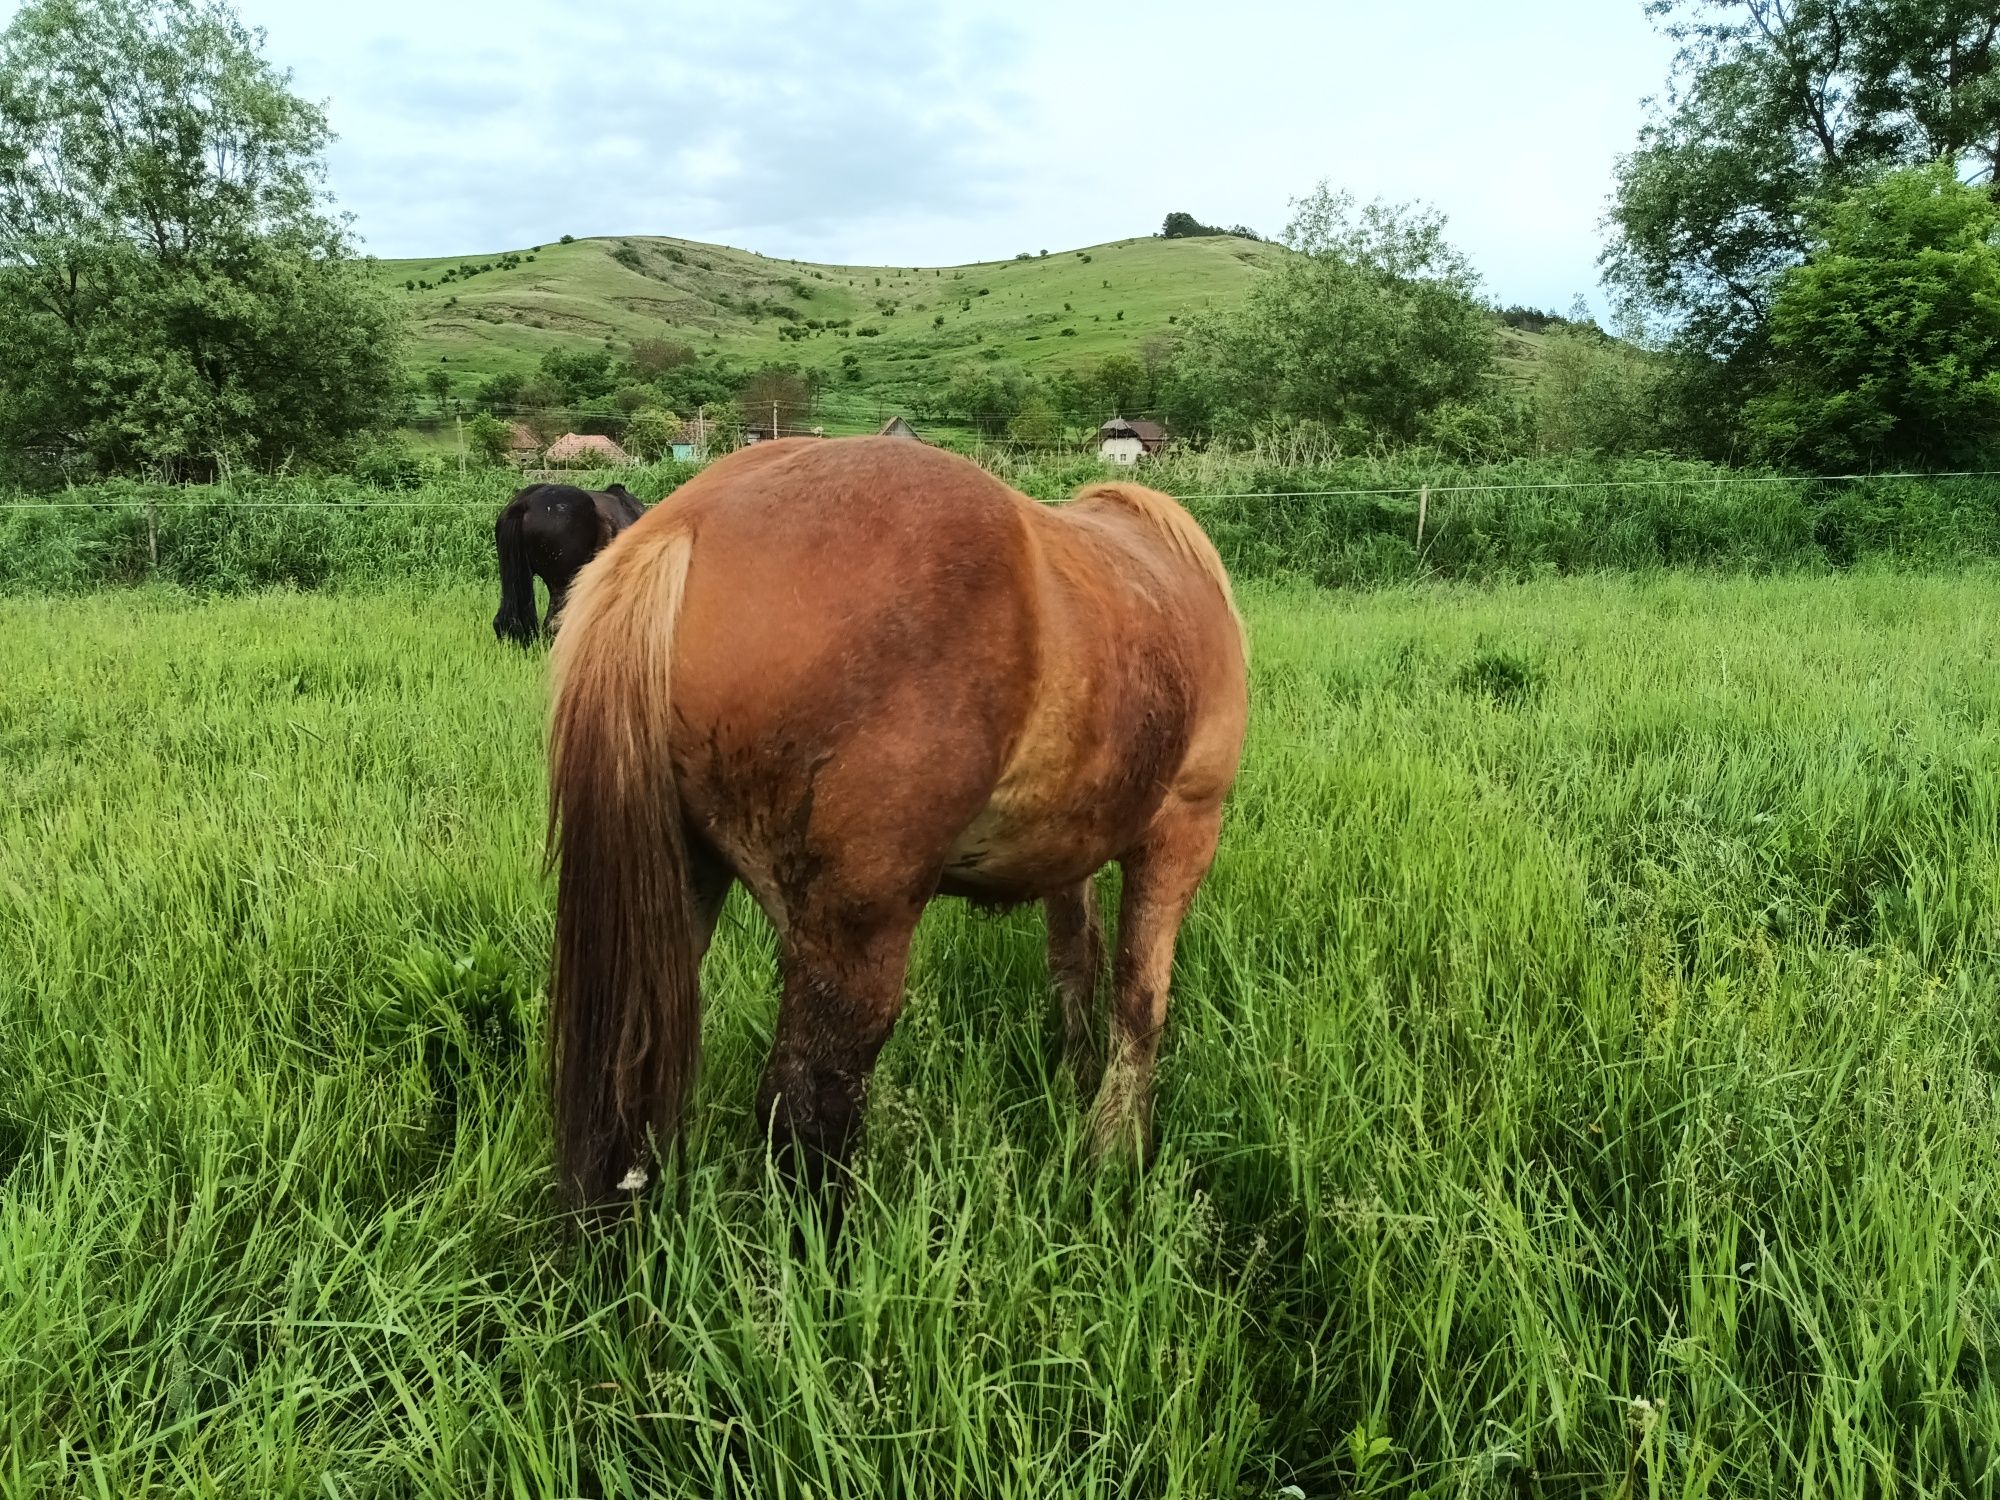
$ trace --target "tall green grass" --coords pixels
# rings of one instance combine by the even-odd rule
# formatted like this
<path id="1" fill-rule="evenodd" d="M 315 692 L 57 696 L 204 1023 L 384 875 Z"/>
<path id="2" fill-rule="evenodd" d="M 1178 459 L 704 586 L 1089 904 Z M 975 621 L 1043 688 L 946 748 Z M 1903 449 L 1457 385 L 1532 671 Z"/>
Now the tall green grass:
<path id="1" fill-rule="evenodd" d="M 2000 1108 L 2000 578 L 1593 579 L 1336 595 L 1251 586 L 1255 723 L 1219 862 L 1184 935 L 1161 1080 L 1159 1161 L 1138 1185 L 1100 1182 L 1084 1164 L 1033 912 L 991 920 L 941 902 L 921 929 L 909 1005 L 873 1088 L 857 1209 L 840 1250 L 792 1258 L 793 1204 L 767 1181 L 749 1105 L 773 1017 L 772 947 L 759 917 L 735 902 L 709 964 L 705 1070 L 687 1160 L 657 1211 L 597 1242 L 568 1235 L 550 1195 L 540 1008 L 551 894 L 540 872 L 542 663 L 491 645 L 480 588 L 196 601 L 158 590 L 0 604 L 0 954 L 0 1493 L 28 1495 L 1280 1495 L 1982 1495 L 2000 1490 Z"/>
<path id="2" fill-rule="evenodd" d="M 1780 478 L 1675 461 L 1604 463 L 1535 461 L 1466 468 L 1414 458 L 1334 461 L 1311 454 L 1185 455 L 1157 462 L 1135 477 L 1188 499 L 1238 577 L 1373 586 L 1429 578 L 1499 580 L 1600 571 L 1687 567 L 1735 572 L 1826 571 L 1875 560 L 1909 568 L 1954 567 L 2000 557 L 2000 481 L 1983 479 L 1829 481 Z M 492 520 L 519 478 L 491 470 L 385 490 L 342 478 L 250 479 L 235 487 L 166 488 L 113 483 L 44 497 L 0 496 L 0 594 L 61 593 L 154 580 L 210 593 L 262 588 L 375 588 L 387 581 L 434 584 L 493 576 Z M 991 451 L 976 456 L 1038 499 L 1058 499 L 1114 473 L 1095 461 Z M 615 476 L 648 500 L 663 496 L 695 470 L 667 464 Z M 576 476 L 584 484 L 610 482 L 601 474 Z"/>

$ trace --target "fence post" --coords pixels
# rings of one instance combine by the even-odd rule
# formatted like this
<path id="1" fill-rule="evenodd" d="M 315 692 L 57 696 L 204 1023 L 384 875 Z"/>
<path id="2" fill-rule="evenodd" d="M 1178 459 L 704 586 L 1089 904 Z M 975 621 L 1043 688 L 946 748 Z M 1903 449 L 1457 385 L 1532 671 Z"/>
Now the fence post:
<path id="1" fill-rule="evenodd" d="M 158 564 L 157 531 L 157 498 L 149 493 L 146 507 L 149 571 L 156 573 Z"/>
<path id="2" fill-rule="evenodd" d="M 1421 488 L 1416 536 L 1416 551 L 1421 556 L 1424 541 L 1430 486 L 1426 484 Z"/>

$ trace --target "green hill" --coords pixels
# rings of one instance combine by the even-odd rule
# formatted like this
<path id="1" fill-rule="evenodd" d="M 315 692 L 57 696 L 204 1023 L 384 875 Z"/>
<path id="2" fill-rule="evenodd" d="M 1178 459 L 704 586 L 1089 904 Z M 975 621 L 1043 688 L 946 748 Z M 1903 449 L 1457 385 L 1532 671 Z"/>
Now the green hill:
<path id="1" fill-rule="evenodd" d="M 869 430 L 887 415 L 912 410 L 969 364 L 1002 361 L 1046 377 L 1064 369 L 1086 371 L 1114 352 L 1143 356 L 1148 338 L 1169 333 L 1191 313 L 1236 304 L 1284 249 L 1269 243 L 1222 235 L 1169 239 L 1147 236 L 1032 257 L 945 267 L 840 266 L 782 259 L 695 241 L 641 236 L 593 238 L 480 256 L 376 262 L 378 274 L 412 312 L 414 366 L 449 373 L 452 396 L 464 401 L 488 375 L 532 373 L 550 351 L 582 352 L 601 346 L 622 356 L 642 340 L 671 340 L 736 372 L 723 387 L 762 364 L 780 361 L 825 374 L 827 394 L 814 403 L 814 418 L 833 432 Z M 1532 378 L 1542 337 L 1499 326 L 1500 369 L 1510 381 Z M 424 416 L 411 434 L 423 443 L 453 440 L 438 416 Z"/>
<path id="2" fill-rule="evenodd" d="M 828 265 L 771 258 L 736 249 L 669 238 L 633 236 L 579 240 L 484 256 L 378 262 L 380 276 L 408 301 L 415 328 L 414 357 L 423 368 L 443 361 L 458 382 L 505 371 L 529 372 L 548 350 L 599 341 L 623 350 L 641 339 L 673 339 L 725 355 L 743 367 L 777 359 L 833 369 L 849 351 L 857 356 L 861 375 L 847 387 L 876 396 L 912 389 L 989 350 L 1029 368 L 1087 365 L 1114 352 L 1130 352 L 1189 313 L 1240 301 L 1261 267 L 1285 252 L 1269 244 L 1231 237 L 1168 239 L 1144 237 L 1024 259 L 932 268 Z"/>

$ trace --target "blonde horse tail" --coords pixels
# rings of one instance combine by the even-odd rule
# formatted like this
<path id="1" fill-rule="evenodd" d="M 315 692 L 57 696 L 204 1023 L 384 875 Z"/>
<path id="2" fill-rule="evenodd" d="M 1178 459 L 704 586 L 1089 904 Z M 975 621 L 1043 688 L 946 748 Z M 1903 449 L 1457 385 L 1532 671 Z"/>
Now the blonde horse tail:
<path id="1" fill-rule="evenodd" d="M 682 810 L 670 746 L 673 647 L 692 545 L 685 531 L 631 538 L 579 574 L 557 638 L 550 744 L 549 855 L 559 868 L 551 1018 L 552 1101 L 558 1177 L 572 1201 L 589 1205 L 646 1185 L 653 1155 L 675 1134 L 694 1078 L 699 1043 L 700 1001 Z"/>

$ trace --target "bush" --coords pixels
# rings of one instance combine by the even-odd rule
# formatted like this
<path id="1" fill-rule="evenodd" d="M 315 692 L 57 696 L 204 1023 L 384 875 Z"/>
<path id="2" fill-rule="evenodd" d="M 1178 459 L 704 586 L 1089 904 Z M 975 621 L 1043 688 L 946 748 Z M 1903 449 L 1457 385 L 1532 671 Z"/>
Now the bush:
<path id="1" fill-rule="evenodd" d="M 505 462 L 509 455 L 512 437 L 511 427 L 487 412 L 479 412 L 467 423 L 464 430 L 469 453 L 475 462 L 488 467 Z"/>
<path id="2" fill-rule="evenodd" d="M 2000 448 L 2000 211 L 1987 190 L 1961 184 L 1949 163 L 1888 174 L 1854 191 L 1824 212 L 1808 259 L 1781 276 L 1769 321 L 1771 375 L 1745 411 L 1753 448 L 1768 461 L 1829 469 L 1982 464 Z"/>
<path id="3" fill-rule="evenodd" d="M 624 435 L 624 445 L 628 451 L 645 460 L 652 461 L 667 455 L 681 426 L 680 419 L 671 412 L 653 406 L 634 413 Z"/>

